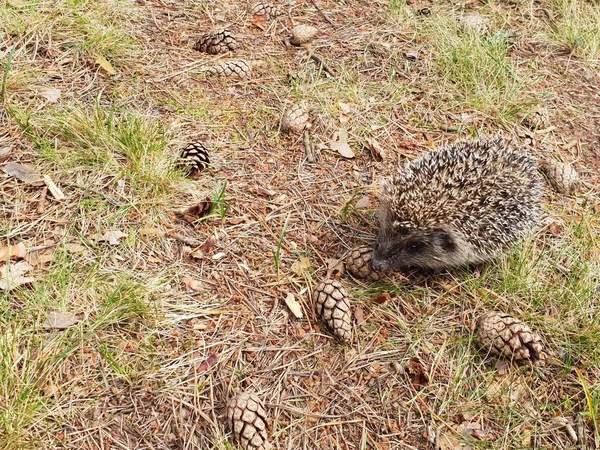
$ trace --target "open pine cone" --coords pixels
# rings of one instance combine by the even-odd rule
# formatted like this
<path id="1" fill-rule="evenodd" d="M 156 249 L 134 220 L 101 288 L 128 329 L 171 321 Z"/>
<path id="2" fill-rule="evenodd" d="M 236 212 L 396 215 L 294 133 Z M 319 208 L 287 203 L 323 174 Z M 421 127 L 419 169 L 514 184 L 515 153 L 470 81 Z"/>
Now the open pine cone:
<path id="1" fill-rule="evenodd" d="M 388 275 L 386 272 L 378 272 L 374 270 L 371 264 L 373 249 L 368 246 L 362 246 L 352 250 L 352 251 L 348 253 L 345 259 L 345 264 L 348 271 L 353 277 L 360 279 L 366 279 L 372 281 L 378 281 L 384 278 Z"/>
<path id="2" fill-rule="evenodd" d="M 476 325 L 476 344 L 480 347 L 482 351 L 490 355 L 506 357 L 516 362 L 520 362 L 529 361 L 534 363 L 543 359 L 543 348 L 540 336 L 532 331 L 526 324 L 506 314 L 499 312 L 489 312 L 478 319 Z"/>
<path id="3" fill-rule="evenodd" d="M 246 78 L 250 78 L 252 73 L 252 69 L 251 65 L 247 62 L 243 60 L 230 60 L 232 61 L 225 62 L 212 67 L 206 70 L 205 74 L 206 76 L 229 77 L 235 77 L 244 79 Z"/>
<path id="4" fill-rule="evenodd" d="M 554 160 L 548 159 L 541 162 L 540 167 L 551 185 L 559 193 L 569 195 L 574 193 L 579 187 L 579 181 L 577 172 L 572 165 Z"/>
<path id="5" fill-rule="evenodd" d="M 200 142 L 195 142 L 187 145 L 182 151 L 180 161 L 180 166 L 187 168 L 191 174 L 198 173 L 205 169 L 210 162 L 207 148 Z"/>
<path id="6" fill-rule="evenodd" d="M 206 34 L 199 39 L 194 46 L 194 49 L 198 51 L 214 55 L 234 50 L 239 46 L 235 37 L 231 34 L 229 30 L 226 29 L 212 33 Z"/>
<path id="7" fill-rule="evenodd" d="M 228 422 L 235 438 L 245 450 L 265 450 L 271 447 L 268 442 L 267 427 L 267 415 L 260 399 L 253 393 L 244 392 L 228 400 L 227 411 Z"/>
<path id="8" fill-rule="evenodd" d="M 350 342 L 352 329 L 351 318 L 351 312 L 348 295 L 339 280 L 327 279 L 322 282 L 314 289 L 313 294 L 317 316 L 325 321 L 325 322 L 331 329 L 335 336 L 346 342 Z"/>
<path id="9" fill-rule="evenodd" d="M 309 115 L 303 103 L 290 105 L 284 112 L 281 121 L 281 130 L 286 133 L 290 133 L 301 134 L 307 126 L 309 118 Z"/>
<path id="10" fill-rule="evenodd" d="M 267 3 L 261 2 L 254 4 L 250 10 L 251 15 L 264 15 L 266 20 L 271 20 L 281 15 L 281 10 L 277 6 L 271 5 Z"/>

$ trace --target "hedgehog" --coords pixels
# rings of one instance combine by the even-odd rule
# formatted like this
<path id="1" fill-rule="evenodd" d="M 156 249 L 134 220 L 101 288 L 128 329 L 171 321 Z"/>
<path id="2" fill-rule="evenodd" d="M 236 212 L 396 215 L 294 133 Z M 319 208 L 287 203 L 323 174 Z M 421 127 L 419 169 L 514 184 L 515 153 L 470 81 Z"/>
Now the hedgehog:
<path id="1" fill-rule="evenodd" d="M 540 221 L 542 184 L 537 172 L 537 162 L 532 156 L 509 145 L 501 138 L 477 141 L 460 141 L 437 149 L 399 168 L 397 174 L 385 180 L 378 214 L 380 227 L 373 249 L 372 265 L 375 270 L 399 271 L 408 268 L 417 268 L 437 270 L 480 264 L 491 260 L 533 232 Z"/>

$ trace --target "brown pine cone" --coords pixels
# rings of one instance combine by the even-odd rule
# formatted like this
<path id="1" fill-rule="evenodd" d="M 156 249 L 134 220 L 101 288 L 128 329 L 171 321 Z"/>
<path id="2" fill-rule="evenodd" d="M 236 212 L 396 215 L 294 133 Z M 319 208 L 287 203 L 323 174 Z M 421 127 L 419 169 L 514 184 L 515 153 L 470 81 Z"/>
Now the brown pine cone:
<path id="1" fill-rule="evenodd" d="M 490 312 L 480 317 L 476 324 L 476 336 L 475 341 L 482 351 L 490 355 L 501 356 L 517 362 L 529 361 L 533 363 L 540 361 L 543 357 L 543 348 L 541 338 L 537 333 L 532 332 L 530 328 L 522 322 L 506 314 L 499 312 Z"/>
<path id="2" fill-rule="evenodd" d="M 325 322 L 331 329 L 334 335 L 346 342 L 350 342 L 352 330 L 351 317 L 351 311 L 348 296 L 340 281 L 331 279 L 327 279 L 322 282 L 314 289 L 313 294 L 317 316 L 325 321 Z"/>
<path id="3" fill-rule="evenodd" d="M 348 253 L 345 259 L 345 264 L 348 271 L 353 277 L 360 279 L 367 279 L 371 281 L 378 281 L 385 277 L 389 274 L 385 272 L 378 272 L 374 270 L 371 264 L 373 249 L 369 246 L 362 246 L 352 250 L 352 251 Z"/>
<path id="4" fill-rule="evenodd" d="M 559 193 L 569 195 L 575 193 L 578 189 L 580 184 L 576 170 L 569 164 L 549 159 L 544 161 L 540 164 L 540 168 L 543 172 L 551 185 Z"/>
<path id="5" fill-rule="evenodd" d="M 268 424 L 266 412 L 259 397 L 252 393 L 244 392 L 228 400 L 227 411 L 228 422 L 235 438 L 245 450 L 265 450 L 269 448 L 267 429 Z"/>
<path id="6" fill-rule="evenodd" d="M 206 34 L 199 39 L 194 46 L 195 50 L 213 55 L 235 50 L 239 46 L 235 37 L 231 34 L 229 30 L 225 29 L 212 33 Z"/>
<path id="7" fill-rule="evenodd" d="M 207 167 L 209 163 L 209 156 L 207 148 L 200 142 L 195 142 L 187 145 L 182 151 L 179 165 L 188 169 L 190 174 L 199 173 Z"/>
<path id="8" fill-rule="evenodd" d="M 265 3 L 260 2 L 255 4 L 254 4 L 250 10 L 250 14 L 255 15 L 264 15 L 266 20 L 271 20 L 281 15 L 281 10 L 276 6 Z"/>
<path id="9" fill-rule="evenodd" d="M 284 112 L 281 121 L 281 130 L 286 133 L 301 134 L 308 125 L 309 115 L 303 103 L 301 103 L 290 105 Z"/>
<path id="10" fill-rule="evenodd" d="M 250 78 L 252 73 L 252 69 L 251 65 L 247 62 L 243 60 L 232 60 L 212 67 L 206 70 L 205 74 L 206 76 L 229 77 L 233 77 L 245 79 L 246 78 Z"/>

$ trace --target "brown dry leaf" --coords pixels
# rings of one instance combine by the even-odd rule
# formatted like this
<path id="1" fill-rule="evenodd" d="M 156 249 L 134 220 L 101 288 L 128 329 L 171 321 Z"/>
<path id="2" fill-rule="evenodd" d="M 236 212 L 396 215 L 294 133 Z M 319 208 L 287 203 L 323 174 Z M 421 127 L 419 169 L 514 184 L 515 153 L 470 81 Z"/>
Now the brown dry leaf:
<path id="1" fill-rule="evenodd" d="M 0 261 L 6 261 L 12 258 L 21 259 L 25 257 L 27 253 L 27 250 L 24 244 L 21 242 L 16 245 L 8 246 L 0 246 Z"/>
<path id="2" fill-rule="evenodd" d="M 190 290 L 198 291 L 202 290 L 202 282 L 190 276 L 184 276 L 181 280 L 184 284 L 186 286 L 186 290 Z"/>
<path id="3" fill-rule="evenodd" d="M 218 359 L 215 354 L 210 354 L 207 359 L 197 366 L 197 371 L 200 372 L 205 372 L 212 368 L 213 367 L 218 363 Z"/>
<path id="4" fill-rule="evenodd" d="M 250 23 L 257 27 L 258 28 L 263 32 L 266 28 L 266 19 L 265 15 L 259 14 L 253 14 L 250 19 Z"/>
<path id="5" fill-rule="evenodd" d="M 30 185 L 36 186 L 40 186 L 44 184 L 42 176 L 32 168 L 15 162 L 9 162 L 3 167 L 3 171 L 8 175 L 14 177 L 23 182 Z"/>
<path id="6" fill-rule="evenodd" d="M 53 88 L 49 88 L 43 90 L 39 92 L 39 95 L 45 98 L 50 102 L 55 103 L 53 102 L 57 102 L 61 95 L 61 90 L 59 89 Z"/>
<path id="7" fill-rule="evenodd" d="M 368 194 L 357 201 L 355 205 L 356 208 L 369 208 L 373 206 L 373 203 L 371 198 Z"/>
<path id="8" fill-rule="evenodd" d="M 161 237 L 165 235 L 165 232 L 157 228 L 151 227 L 145 227 L 139 229 L 139 234 L 143 236 L 157 236 Z"/>
<path id="9" fill-rule="evenodd" d="M 189 223 L 193 223 L 206 216 L 211 212 L 212 202 L 209 198 L 190 207 L 181 213 L 176 213 L 184 220 Z"/>
<path id="10" fill-rule="evenodd" d="M 371 298 L 371 301 L 378 304 L 384 304 L 391 299 L 390 295 L 388 292 L 384 291 L 378 295 Z"/>
<path id="11" fill-rule="evenodd" d="M 303 276 L 309 273 L 311 267 L 311 263 L 309 258 L 305 256 L 302 256 L 292 264 L 291 269 L 292 272 L 299 276 Z"/>
<path id="12" fill-rule="evenodd" d="M 64 245 L 65 250 L 70 253 L 75 254 L 79 253 L 83 253 L 87 251 L 87 247 L 84 246 L 79 244 L 72 243 L 68 243 Z"/>
<path id="13" fill-rule="evenodd" d="M 341 128 L 335 132 L 328 146 L 333 150 L 337 151 L 341 155 L 346 158 L 354 158 L 355 154 L 354 153 L 347 142 L 348 136 L 347 130 L 345 128 Z"/>
<path id="14" fill-rule="evenodd" d="M 95 58 L 96 63 L 109 74 L 111 75 L 115 75 L 116 71 L 112 65 L 106 58 L 101 55 L 96 55 Z"/>
<path id="15" fill-rule="evenodd" d="M 24 261 L 13 264 L 6 264 L 0 267 L 0 290 L 4 290 L 9 291 L 19 286 L 33 282 L 36 279 L 29 277 L 25 277 L 24 274 L 31 270 L 32 266 L 28 263 Z"/>
<path id="16" fill-rule="evenodd" d="M 188 254 L 192 257 L 196 259 L 200 259 L 204 258 L 210 254 L 214 248 L 216 244 L 216 239 L 211 236 L 199 247 L 193 251 Z"/>
<path id="17" fill-rule="evenodd" d="M 50 311 L 46 320 L 44 324 L 44 328 L 49 329 L 65 329 L 71 326 L 80 322 L 83 317 L 83 314 L 74 314 L 66 312 L 58 311 Z"/>
<path id="18" fill-rule="evenodd" d="M 409 361 L 406 367 L 405 366 L 405 371 L 409 377 L 411 382 L 415 388 L 419 390 L 426 386 L 429 382 L 429 377 L 424 367 L 418 358 L 414 357 L 409 360 Z"/>
<path id="19" fill-rule="evenodd" d="M 363 309 L 359 306 L 355 308 L 355 312 L 354 313 L 357 325 L 360 325 L 364 323 L 365 321 L 364 313 Z"/>
<path id="20" fill-rule="evenodd" d="M 448 433 L 441 433 L 436 441 L 436 450 L 455 450 L 462 449 L 465 447 L 454 436 Z"/>
<path id="21" fill-rule="evenodd" d="M 385 151 L 379 143 L 374 139 L 366 138 L 365 145 L 370 152 L 374 160 L 381 162 L 385 159 L 386 155 L 385 156 Z"/>
<path id="22" fill-rule="evenodd" d="M 97 240 L 102 241 L 104 241 L 109 243 L 109 245 L 114 246 L 119 245 L 119 240 L 128 235 L 118 230 L 112 230 L 114 231 L 109 231 L 104 234 L 104 235 Z"/>
<path id="23" fill-rule="evenodd" d="M 292 293 L 288 293 L 285 299 L 285 302 L 288 307 L 295 317 L 299 319 L 303 318 L 303 313 L 302 309 L 301 304 L 297 301 Z"/>
<path id="24" fill-rule="evenodd" d="M 548 231 L 553 235 L 559 235 L 562 233 L 563 229 L 563 228 L 560 223 L 554 222 L 553 222 L 548 225 Z"/>

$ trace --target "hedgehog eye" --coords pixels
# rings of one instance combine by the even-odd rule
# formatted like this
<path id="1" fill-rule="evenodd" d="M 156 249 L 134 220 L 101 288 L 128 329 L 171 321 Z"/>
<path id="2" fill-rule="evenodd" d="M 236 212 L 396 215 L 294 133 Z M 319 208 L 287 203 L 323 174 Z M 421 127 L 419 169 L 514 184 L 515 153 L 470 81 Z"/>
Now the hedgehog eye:
<path id="1" fill-rule="evenodd" d="M 409 243 L 408 243 L 406 248 L 409 253 L 416 253 L 422 250 L 425 244 L 421 241 L 413 241 Z"/>

